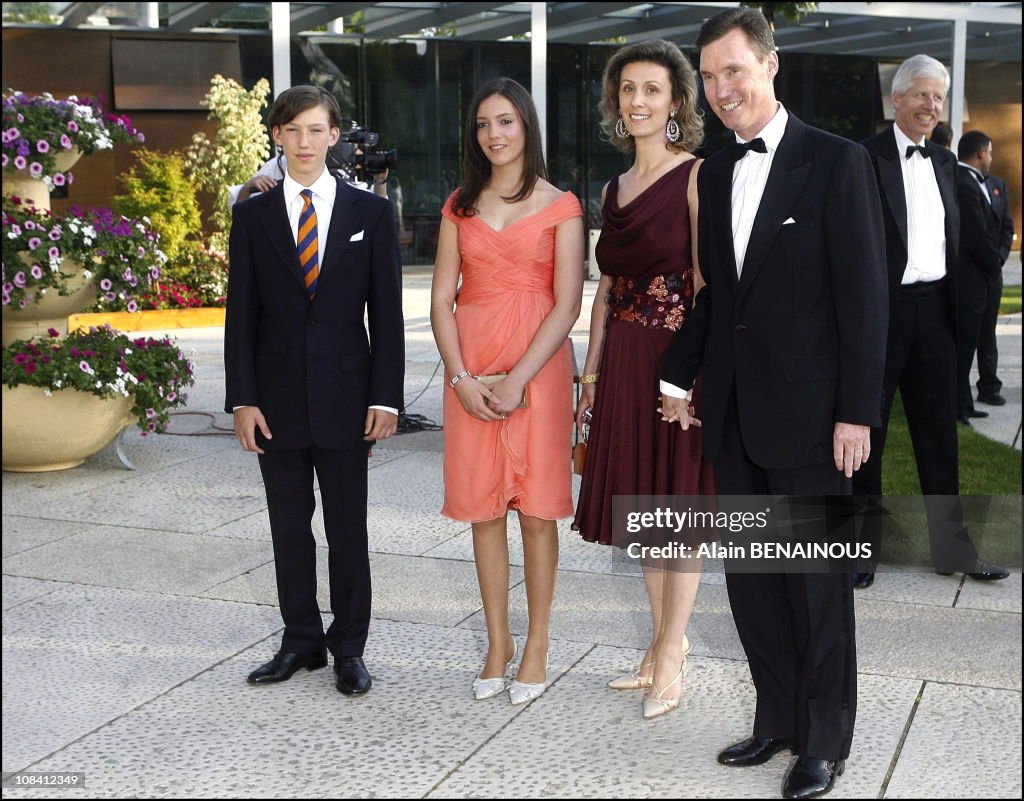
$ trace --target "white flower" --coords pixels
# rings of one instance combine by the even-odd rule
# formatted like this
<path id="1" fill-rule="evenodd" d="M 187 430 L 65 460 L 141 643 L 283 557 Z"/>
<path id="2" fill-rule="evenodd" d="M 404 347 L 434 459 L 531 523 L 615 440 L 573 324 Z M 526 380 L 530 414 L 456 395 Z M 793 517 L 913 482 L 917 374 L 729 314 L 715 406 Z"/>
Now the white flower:
<path id="1" fill-rule="evenodd" d="M 45 390 L 44 388 L 44 396 L 47 397 L 51 397 L 52 393 L 50 389 L 46 388 Z"/>

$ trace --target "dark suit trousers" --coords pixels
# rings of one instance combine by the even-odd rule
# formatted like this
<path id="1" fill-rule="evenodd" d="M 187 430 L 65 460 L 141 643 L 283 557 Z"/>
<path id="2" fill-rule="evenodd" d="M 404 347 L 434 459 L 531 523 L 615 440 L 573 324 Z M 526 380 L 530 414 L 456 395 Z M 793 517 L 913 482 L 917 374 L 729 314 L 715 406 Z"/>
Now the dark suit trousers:
<path id="1" fill-rule="evenodd" d="M 958 280 L 958 334 L 959 338 L 957 360 L 957 410 L 959 415 L 965 415 L 974 409 L 974 404 L 970 379 L 970 374 L 976 350 L 980 351 L 980 337 L 991 293 L 998 292 L 995 282 L 974 265 L 961 263 L 962 268 Z"/>
<path id="2" fill-rule="evenodd" d="M 794 739 L 801 755 L 828 760 L 845 759 L 850 753 L 856 710 L 856 664 L 854 603 L 851 576 L 845 573 L 795 574 L 754 574 L 729 572 L 727 563 L 727 588 L 737 630 L 746 654 L 758 697 L 753 732 L 755 736 Z M 721 452 L 714 464 L 718 495 L 849 495 L 850 483 L 831 463 L 790 470 L 761 469 L 751 461 L 741 440 L 734 390 L 727 410 Z"/>
<path id="3" fill-rule="evenodd" d="M 1003 284 L 1001 275 L 998 280 L 989 280 L 988 285 L 986 307 L 981 322 L 978 339 L 977 354 L 979 377 L 976 385 L 979 396 L 998 394 L 1002 387 L 1002 382 L 997 378 L 998 357 L 996 329 Z"/>
<path id="4" fill-rule="evenodd" d="M 337 657 L 361 656 L 369 630 L 371 595 L 367 526 L 367 450 L 345 451 L 314 448 L 266 452 L 258 457 L 266 490 L 274 550 L 278 595 L 285 628 L 281 648 L 285 652 L 312 653 L 326 647 Z M 316 504 L 313 488 L 314 469 L 319 482 L 329 554 L 330 604 L 334 619 L 325 635 L 317 599 L 316 548 L 311 523 Z"/>
<path id="5" fill-rule="evenodd" d="M 956 376 L 957 342 L 945 284 L 941 281 L 900 287 L 892 307 L 887 348 L 882 405 L 882 426 L 871 430 L 871 454 L 867 463 L 853 475 L 854 494 L 877 500 L 881 498 L 883 457 L 892 405 L 897 388 L 900 392 L 907 420 L 927 515 L 932 562 L 937 569 L 949 571 L 973 568 L 977 553 L 963 525 L 959 498 L 958 447 L 956 413 Z M 862 540 L 879 543 L 883 516 L 871 515 L 864 522 Z"/>

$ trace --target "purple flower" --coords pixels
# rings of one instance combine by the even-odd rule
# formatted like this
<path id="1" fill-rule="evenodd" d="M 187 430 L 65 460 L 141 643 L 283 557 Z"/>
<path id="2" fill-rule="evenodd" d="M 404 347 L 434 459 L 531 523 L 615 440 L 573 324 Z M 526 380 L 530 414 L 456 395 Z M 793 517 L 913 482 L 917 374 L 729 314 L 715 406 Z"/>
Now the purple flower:
<path id="1" fill-rule="evenodd" d="M 24 118 L 23 114 L 19 113 L 17 115 L 17 119 L 19 123 L 20 123 L 24 122 Z"/>
<path id="2" fill-rule="evenodd" d="M 91 373 L 92 369 L 87 361 L 82 360 L 79 365 L 80 370 L 85 373 Z"/>
<path id="3" fill-rule="evenodd" d="M 159 267 L 154 265 L 150 269 L 149 274 L 151 279 L 155 280 L 160 277 L 160 271 Z"/>
<path id="4" fill-rule="evenodd" d="M 56 338 L 60 336 L 60 333 L 56 329 L 51 327 L 47 330 L 47 334 L 51 337 Z"/>
<path id="5" fill-rule="evenodd" d="M 62 134 L 60 140 L 61 146 L 65 149 L 69 149 L 73 147 L 73 144 L 70 138 L 66 134 Z"/>
<path id="6" fill-rule="evenodd" d="M 73 183 L 74 179 L 73 175 L 71 172 L 67 172 L 66 175 L 66 179 L 68 184 L 69 184 Z"/>
<path id="7" fill-rule="evenodd" d="M 53 175 L 53 182 L 55 186 L 63 186 L 66 182 L 65 176 L 62 173 L 58 172 Z"/>
<path id="8" fill-rule="evenodd" d="M 9 158 L 7 154 L 6 153 L 2 155 L 2 165 L 5 169 L 8 166 L 9 162 Z"/>
<path id="9" fill-rule="evenodd" d="M 126 282 L 130 282 L 132 278 L 132 272 L 130 267 L 125 269 L 124 273 L 122 275 L 122 279 Z"/>
<path id="10" fill-rule="evenodd" d="M 145 413 L 147 417 L 147 418 L 152 419 L 156 417 L 156 413 L 154 409 L 152 408 L 147 408 Z"/>
<path id="11" fill-rule="evenodd" d="M 38 264 L 31 266 L 30 272 L 33 278 L 37 280 L 41 279 L 43 276 L 43 272 L 40 266 Z"/>
<path id="12" fill-rule="evenodd" d="M 116 298 L 116 294 L 113 292 L 108 292 L 104 294 L 104 299 L 108 302 L 113 302 Z"/>
<path id="13" fill-rule="evenodd" d="M 27 306 L 27 300 L 25 299 L 21 299 L 18 304 L 18 308 L 21 310 L 25 309 Z"/>
<path id="14" fill-rule="evenodd" d="M 29 167 L 29 171 L 32 176 L 37 178 L 41 176 L 43 172 L 43 168 L 42 165 L 34 161 Z"/>
<path id="15" fill-rule="evenodd" d="M 20 130 L 16 128 L 12 127 L 5 132 L 5 136 L 7 137 L 7 141 L 12 142 L 16 140 L 20 137 Z"/>
<path id="16" fill-rule="evenodd" d="M 127 307 L 127 312 L 132 313 L 138 311 L 138 306 L 135 300 L 133 299 L 128 302 Z"/>
<path id="17" fill-rule="evenodd" d="M 138 131 L 137 138 L 140 143 L 145 142 L 145 138 L 143 133 Z"/>
<path id="18" fill-rule="evenodd" d="M 38 227 L 35 222 L 31 220 L 27 220 L 23 223 L 26 230 L 34 230 Z"/>
<path id="19" fill-rule="evenodd" d="M 10 294 L 13 290 L 13 284 L 9 282 L 5 282 L 2 286 L 2 291 L 6 294 Z"/>
<path id="20" fill-rule="evenodd" d="M 48 257 L 53 260 L 60 258 L 60 250 L 55 246 L 51 246 L 48 251 Z"/>
<path id="21" fill-rule="evenodd" d="M 4 291 L 0 296 L 0 301 L 2 301 L 2 305 L 9 305 L 11 301 L 11 297 L 8 292 Z"/>
<path id="22" fill-rule="evenodd" d="M 47 233 L 50 240 L 55 241 L 59 241 L 61 238 L 61 232 L 59 228 L 60 227 L 56 227 Z"/>
<path id="23" fill-rule="evenodd" d="M 177 398 L 177 392 L 171 391 L 167 394 L 166 399 L 169 403 L 173 403 Z"/>
<path id="24" fill-rule="evenodd" d="M 38 237 L 33 237 L 28 240 L 28 246 L 29 250 L 35 250 L 41 246 L 42 240 Z M 28 227 L 28 223 L 29 221 L 26 222 L 26 227 Z"/>
<path id="25" fill-rule="evenodd" d="M 50 144 L 45 140 L 41 139 L 36 142 L 36 148 L 39 153 L 47 153 L 50 149 Z"/>
<path id="26" fill-rule="evenodd" d="M 141 246 L 140 245 L 137 249 L 137 254 L 138 258 L 145 258 L 146 254 L 146 249 Z"/>
<path id="27" fill-rule="evenodd" d="M 23 271 L 18 271 L 15 275 L 13 279 L 15 285 L 20 288 L 24 288 L 26 281 L 25 275 Z"/>
<path id="28" fill-rule="evenodd" d="M 100 288 L 105 292 L 110 290 L 112 286 L 112 282 L 109 279 L 105 278 L 100 281 Z"/>
<path id="29" fill-rule="evenodd" d="M 78 124 L 73 120 L 70 120 L 67 125 L 67 129 L 72 132 L 78 132 L 79 128 Z"/>
<path id="30" fill-rule="evenodd" d="M 19 155 L 24 156 L 28 156 L 30 152 L 28 141 L 23 139 L 19 141 L 16 149 Z"/>
<path id="31" fill-rule="evenodd" d="M 24 156 L 19 154 L 14 159 L 14 164 L 15 168 L 20 170 L 26 168 L 27 162 Z"/>
<path id="32" fill-rule="evenodd" d="M 31 362 L 24 365 L 23 368 L 26 374 L 33 374 L 37 369 L 36 363 Z"/>
<path id="33" fill-rule="evenodd" d="M 13 363 L 17 365 L 22 365 L 30 361 L 30 357 L 25 354 L 19 353 L 13 355 Z"/>

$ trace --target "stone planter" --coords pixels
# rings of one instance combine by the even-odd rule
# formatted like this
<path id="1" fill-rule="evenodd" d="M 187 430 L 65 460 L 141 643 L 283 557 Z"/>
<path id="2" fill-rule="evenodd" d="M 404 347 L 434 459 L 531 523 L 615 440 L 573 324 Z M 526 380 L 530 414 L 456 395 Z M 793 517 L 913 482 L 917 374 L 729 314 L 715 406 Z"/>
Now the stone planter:
<path id="1" fill-rule="evenodd" d="M 37 303 L 30 303 L 23 310 L 9 305 L 2 307 L 2 343 L 5 347 L 15 340 L 45 334 L 49 328 L 53 328 L 63 335 L 68 334 L 68 316 L 80 312 L 95 302 L 98 294 L 95 283 L 83 275 L 83 264 L 72 260 L 64 260 L 61 271 L 71 276 L 66 284 L 70 295 L 62 295 L 54 288 L 49 288 Z"/>
<path id="2" fill-rule="evenodd" d="M 27 170 L 17 170 L 9 169 L 4 171 L 3 180 L 3 196 L 17 196 L 25 203 L 33 205 L 40 209 L 49 211 L 51 207 L 50 200 L 50 191 L 42 180 L 31 176 Z M 56 168 L 61 172 L 66 172 L 81 158 L 82 154 L 78 148 L 66 149 L 55 153 Z"/>
<path id="3" fill-rule="evenodd" d="M 13 388 L 2 387 L 3 420 L 2 429 L 2 469 L 14 472 L 37 472 L 63 470 L 78 466 L 88 457 L 99 452 L 133 421 L 130 398 L 101 399 L 91 394 L 71 389 L 54 391 L 48 398 L 41 388 L 21 385 Z"/>

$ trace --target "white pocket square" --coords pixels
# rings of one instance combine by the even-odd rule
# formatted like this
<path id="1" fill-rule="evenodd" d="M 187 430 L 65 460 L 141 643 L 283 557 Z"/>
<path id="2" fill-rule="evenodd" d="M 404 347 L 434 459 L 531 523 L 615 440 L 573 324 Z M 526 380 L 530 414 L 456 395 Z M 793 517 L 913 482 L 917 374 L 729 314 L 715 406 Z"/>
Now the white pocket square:
<path id="1" fill-rule="evenodd" d="M 784 221 L 783 225 L 785 225 L 792 224 L 796 222 L 793 218 L 791 217 Z"/>
<path id="2" fill-rule="evenodd" d="M 350 242 L 357 242 L 363 240 L 365 231 L 361 229 L 359 232 L 350 237 Z"/>

